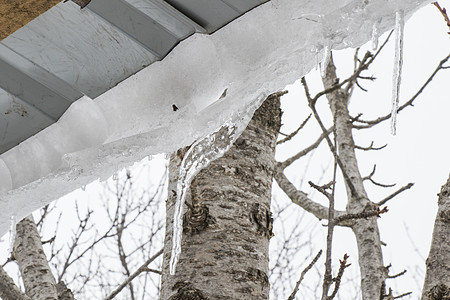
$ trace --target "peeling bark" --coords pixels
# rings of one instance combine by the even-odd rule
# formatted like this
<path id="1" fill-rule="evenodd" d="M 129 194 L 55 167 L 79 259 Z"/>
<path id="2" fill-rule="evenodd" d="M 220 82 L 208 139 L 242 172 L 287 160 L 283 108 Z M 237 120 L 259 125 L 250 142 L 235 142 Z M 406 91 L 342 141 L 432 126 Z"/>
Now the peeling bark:
<path id="1" fill-rule="evenodd" d="M 422 296 L 422 300 L 450 300 L 450 176 L 445 185 L 443 185 L 439 194 L 438 205 L 438 211 L 436 216 L 431 245 L 429 255 L 426 261 L 426 274 Z"/>
<path id="2" fill-rule="evenodd" d="M 350 183 L 346 181 L 346 185 L 348 198 L 347 213 L 351 214 L 355 214 L 376 209 L 375 205 L 369 200 L 363 184 L 363 180 L 358 167 L 355 151 L 355 146 L 352 134 L 352 126 L 348 109 L 348 104 L 350 95 L 341 88 L 327 94 L 328 101 L 335 121 L 335 128 L 338 152 L 338 156 L 342 162 L 344 172 Z M 354 233 L 357 242 L 359 263 L 361 275 L 361 284 L 362 298 L 366 300 L 383 299 L 385 293 L 384 288 L 387 275 L 387 270 L 384 266 L 383 262 L 380 237 L 377 221 L 377 217 L 369 217 L 371 218 L 357 219 L 351 227 Z M 328 65 L 326 75 L 323 81 L 325 89 L 331 88 L 338 80 L 332 58 Z"/>
<path id="3" fill-rule="evenodd" d="M 223 157 L 216 160 L 198 174 L 192 182 L 185 209 L 181 256 L 174 276 L 169 276 L 169 265 L 173 228 L 173 213 L 176 196 L 176 185 L 179 166 L 185 149 L 172 156 L 169 167 L 169 194 L 167 205 L 166 238 L 164 251 L 161 299 L 269 299 L 268 268 L 268 252 L 269 240 L 272 235 L 272 220 L 270 210 L 271 188 L 274 169 L 274 154 L 277 136 L 281 120 L 279 97 L 269 97 L 257 111 L 247 128 L 231 148 Z"/>
<path id="4" fill-rule="evenodd" d="M 16 237 L 14 245 L 13 254 L 19 266 L 25 288 L 26 293 L 32 300 L 57 300 L 58 298 L 55 279 L 54 278 L 49 267 L 48 262 L 42 247 L 41 238 L 37 230 L 33 217 L 30 215 L 18 223 L 16 227 Z"/>

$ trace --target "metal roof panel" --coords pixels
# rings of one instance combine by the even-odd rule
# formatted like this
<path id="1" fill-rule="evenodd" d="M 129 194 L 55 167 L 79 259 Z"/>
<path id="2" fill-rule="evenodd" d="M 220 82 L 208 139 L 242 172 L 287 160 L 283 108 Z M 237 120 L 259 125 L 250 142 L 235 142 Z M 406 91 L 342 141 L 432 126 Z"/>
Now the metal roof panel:
<path id="1" fill-rule="evenodd" d="M 37 132 L 52 124 L 54 121 L 32 106 L 21 100 L 20 98 L 13 95 L 0 88 L 0 153 L 3 153 L 19 144 L 19 143 L 33 135 Z"/>
<path id="2" fill-rule="evenodd" d="M 86 9 L 81 10 L 76 4 L 69 2 L 60 3 L 1 42 L 16 52 L 67 82 L 82 93 L 94 98 L 103 93 L 121 81 L 157 60 L 156 56 L 146 50 L 119 30 L 92 12 Z"/>
<path id="3" fill-rule="evenodd" d="M 154 54 L 159 58 L 163 57 L 174 47 L 178 40 L 170 31 L 144 13 L 125 1 L 121 0 L 96 0 L 90 2 L 87 6 L 87 8 L 103 18 L 123 32 L 127 34 L 134 40 L 141 44 L 144 48 Z"/>
<path id="4" fill-rule="evenodd" d="M 210 33 L 211 33 L 228 23 L 242 14 L 226 3 L 219 0 L 191 0 L 187 1 L 183 0 L 167 0 L 167 2 L 203 27 Z"/>
<path id="5" fill-rule="evenodd" d="M 93 99 L 150 64 L 165 57 L 177 43 L 194 33 L 209 33 L 213 32 L 249 10 L 267 0 L 166 0 L 94 0 L 76 2 L 89 4 L 83 9 L 73 2 L 61 2 L 0 42 L 0 89 L 0 109 L 4 112 L 20 111 L 21 106 L 28 112 L 25 117 L 18 113 L 7 113 L 0 121 L 0 153 L 4 152 L 49 125 L 60 117 L 71 103 L 84 95 Z"/>

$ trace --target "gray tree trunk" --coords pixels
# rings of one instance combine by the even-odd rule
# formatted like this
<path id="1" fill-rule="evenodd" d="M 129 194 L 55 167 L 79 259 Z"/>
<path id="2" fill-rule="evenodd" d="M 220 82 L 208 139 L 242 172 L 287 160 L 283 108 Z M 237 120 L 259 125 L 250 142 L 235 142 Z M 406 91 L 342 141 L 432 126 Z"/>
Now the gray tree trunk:
<path id="1" fill-rule="evenodd" d="M 16 229 L 16 238 L 14 244 L 13 254 L 19 266 L 25 288 L 26 293 L 32 300 L 56 300 L 58 299 L 55 279 L 54 278 L 49 267 L 48 262 L 42 247 L 41 238 L 37 230 L 33 217 L 30 215 L 18 223 Z"/>
<path id="2" fill-rule="evenodd" d="M 0 267 L 0 299 L 7 300 L 31 300 L 29 297 L 22 293 L 22 292 L 15 284 L 12 278 L 8 275 L 4 269 Z"/>
<path id="3" fill-rule="evenodd" d="M 174 276 L 169 275 L 169 263 L 172 246 L 173 216 L 178 170 L 184 150 L 180 150 L 177 154 L 172 156 L 169 166 L 169 194 L 167 203 L 166 236 L 163 259 L 161 299 L 269 299 L 268 266 L 268 252 L 269 240 L 272 235 L 272 220 L 270 210 L 271 190 L 274 167 L 274 152 L 281 119 L 279 95 L 268 97 L 264 104 L 257 110 L 247 128 L 223 157 L 214 161 L 197 175 L 193 181 L 190 190 L 190 196 L 185 200 L 190 204 L 185 207 L 181 256 Z"/>
<path id="4" fill-rule="evenodd" d="M 335 122 L 338 155 L 343 165 L 343 173 L 347 175 L 346 185 L 348 198 L 347 213 L 352 214 L 371 211 L 375 209 L 374 205 L 369 199 L 365 190 L 362 177 L 359 170 L 355 153 L 355 146 L 352 134 L 352 126 L 348 109 L 348 104 L 350 96 L 345 90 L 341 88 L 327 94 L 329 103 Z M 357 242 L 358 252 L 358 258 L 361 276 L 361 284 L 362 298 L 365 300 L 383 299 L 385 287 L 385 280 L 387 276 L 387 270 L 384 266 L 383 262 L 380 238 L 377 222 L 377 217 L 357 219 L 352 227 Z M 327 69 L 326 77 L 323 80 L 325 89 L 330 88 L 338 82 L 332 58 Z"/>
<path id="5" fill-rule="evenodd" d="M 450 300 L 450 176 L 446 183 L 442 186 L 438 201 L 438 211 L 436 216 L 430 252 L 426 262 L 426 274 L 422 296 L 422 300 Z"/>

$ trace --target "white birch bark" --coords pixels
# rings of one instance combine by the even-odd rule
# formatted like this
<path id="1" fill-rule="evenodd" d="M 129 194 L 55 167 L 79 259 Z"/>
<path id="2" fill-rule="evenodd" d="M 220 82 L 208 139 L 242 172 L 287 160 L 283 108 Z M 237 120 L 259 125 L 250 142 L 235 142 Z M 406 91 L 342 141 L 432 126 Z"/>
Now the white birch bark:
<path id="1" fill-rule="evenodd" d="M 0 299 L 7 300 L 30 300 L 30 298 L 24 294 L 22 292 L 15 284 L 11 277 L 9 276 L 3 268 L 0 268 Z"/>
<path id="2" fill-rule="evenodd" d="M 269 299 L 268 268 L 268 249 L 272 223 L 270 210 L 271 188 L 274 169 L 274 153 L 281 116 L 279 106 L 279 97 L 270 97 L 257 111 L 245 131 L 224 156 L 214 161 L 197 175 L 192 183 L 185 208 L 181 256 L 174 276 L 169 275 L 169 265 L 173 226 L 173 208 L 176 195 L 176 185 L 178 170 L 183 150 L 172 156 L 169 168 L 169 195 L 167 203 L 167 218 L 162 280 L 161 299 L 184 299 Z"/>
<path id="3" fill-rule="evenodd" d="M 375 205 L 370 201 L 365 190 L 362 177 L 359 170 L 355 153 L 355 146 L 352 134 L 352 126 L 348 109 L 348 104 L 350 96 L 344 89 L 338 89 L 333 92 L 327 94 L 328 101 L 335 121 L 336 134 L 338 154 L 343 166 L 343 171 L 348 178 L 346 185 L 348 198 L 347 213 L 354 214 L 375 209 Z M 383 299 L 385 287 L 385 280 L 387 276 L 387 270 L 384 266 L 383 262 L 379 230 L 377 223 L 377 217 L 368 217 L 370 218 L 357 219 L 351 227 L 355 235 L 358 249 L 358 258 L 361 276 L 361 284 L 362 298 L 366 300 Z M 337 81 L 337 78 L 333 61 L 331 60 L 328 65 L 326 75 L 323 79 L 325 89 L 331 88 Z"/>
<path id="4" fill-rule="evenodd" d="M 431 245 L 429 255 L 426 261 L 426 273 L 422 296 L 422 300 L 450 300 L 450 176 L 445 185 L 443 185 L 439 194 L 438 203 L 438 211 L 436 216 Z"/>
<path id="5" fill-rule="evenodd" d="M 32 300 L 56 300 L 58 299 L 55 280 L 49 267 L 48 262 L 42 247 L 41 238 L 37 230 L 33 217 L 30 215 L 18 223 L 16 229 L 16 238 L 14 244 L 13 254 L 19 266 L 25 288 L 26 293 Z"/>

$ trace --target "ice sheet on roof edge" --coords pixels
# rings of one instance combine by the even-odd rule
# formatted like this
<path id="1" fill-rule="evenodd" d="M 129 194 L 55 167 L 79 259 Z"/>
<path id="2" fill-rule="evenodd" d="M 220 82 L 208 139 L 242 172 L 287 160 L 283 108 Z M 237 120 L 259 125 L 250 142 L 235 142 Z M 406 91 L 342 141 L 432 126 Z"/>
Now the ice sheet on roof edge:
<path id="1" fill-rule="evenodd" d="M 190 143 L 216 129 L 229 118 L 247 120 L 243 115 L 248 108 L 266 97 L 269 93 L 282 89 L 304 75 L 314 67 L 317 53 L 323 52 L 325 46 L 335 49 L 358 46 L 370 40 L 375 22 L 379 33 L 394 27 L 396 11 L 403 10 L 407 16 L 429 1 L 419 0 L 409 0 L 335 1 L 330 5 L 329 1 L 299 1 L 279 0 L 275 2 L 269 2 L 253 10 L 212 35 L 195 35 L 183 42 L 162 61 L 153 64 L 92 101 L 87 96 L 75 102 L 58 122 L 23 143 L 0 156 L 0 203 L 3 208 L 0 212 L 0 236 L 7 231 L 11 214 L 23 218 L 34 210 L 67 193 L 97 179 L 106 179 L 119 169 L 134 163 L 148 155 L 173 151 Z M 179 107 L 178 111 L 173 110 L 172 103 Z M 220 97 L 226 89 L 226 97 Z"/>

